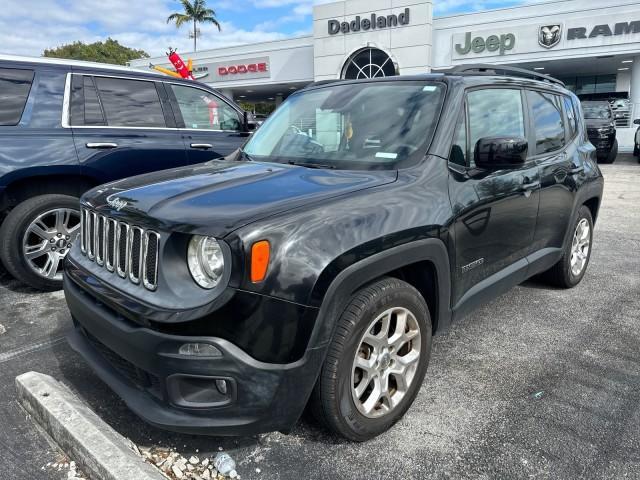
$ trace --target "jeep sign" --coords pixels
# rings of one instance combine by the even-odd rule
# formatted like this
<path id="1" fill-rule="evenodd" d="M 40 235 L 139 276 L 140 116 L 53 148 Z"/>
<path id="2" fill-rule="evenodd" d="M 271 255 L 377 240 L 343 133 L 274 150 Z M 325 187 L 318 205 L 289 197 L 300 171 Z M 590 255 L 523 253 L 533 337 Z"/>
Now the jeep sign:
<path id="1" fill-rule="evenodd" d="M 335 19 L 328 20 L 328 35 L 335 35 L 339 33 L 346 33 L 372 30 L 377 28 L 381 29 L 394 27 L 408 25 L 410 21 L 410 8 L 405 8 L 404 12 L 397 15 L 395 14 L 378 16 L 373 12 L 369 18 L 363 18 L 356 16 L 353 20 L 341 22 Z"/>

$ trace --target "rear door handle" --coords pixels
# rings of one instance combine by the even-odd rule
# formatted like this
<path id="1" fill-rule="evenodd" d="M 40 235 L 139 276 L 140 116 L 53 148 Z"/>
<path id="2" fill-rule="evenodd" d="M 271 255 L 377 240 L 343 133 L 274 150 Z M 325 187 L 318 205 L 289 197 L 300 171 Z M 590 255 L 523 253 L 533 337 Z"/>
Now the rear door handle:
<path id="1" fill-rule="evenodd" d="M 573 167 L 570 171 L 571 174 L 576 174 L 581 173 L 585 170 L 584 166 L 580 165 L 582 166 Z"/>
<path id="2" fill-rule="evenodd" d="M 212 144 L 202 143 L 192 143 L 190 144 L 191 148 L 202 149 L 209 149 L 213 148 L 213 145 Z"/>
<path id="3" fill-rule="evenodd" d="M 87 148 L 96 149 L 109 149 L 118 147 L 118 143 L 106 142 L 90 142 L 85 144 Z"/>
<path id="4" fill-rule="evenodd" d="M 528 191 L 533 190 L 537 188 L 541 185 L 540 181 L 535 181 L 533 182 L 528 183 L 524 183 L 521 185 L 521 189 L 524 191 Z"/>

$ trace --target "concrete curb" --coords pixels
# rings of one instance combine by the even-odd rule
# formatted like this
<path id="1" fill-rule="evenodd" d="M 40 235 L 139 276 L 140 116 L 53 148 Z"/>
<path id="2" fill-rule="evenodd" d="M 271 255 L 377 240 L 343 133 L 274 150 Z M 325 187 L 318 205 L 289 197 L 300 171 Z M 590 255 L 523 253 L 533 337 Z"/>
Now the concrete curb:
<path id="1" fill-rule="evenodd" d="M 145 462 L 129 448 L 129 441 L 114 430 L 94 413 L 89 407 L 65 386 L 50 376 L 34 372 L 28 372 L 17 377 L 15 381 L 19 402 L 62 449 L 66 453 L 75 460 L 82 469 L 93 480 L 167 480 L 164 476 L 153 467 Z"/>

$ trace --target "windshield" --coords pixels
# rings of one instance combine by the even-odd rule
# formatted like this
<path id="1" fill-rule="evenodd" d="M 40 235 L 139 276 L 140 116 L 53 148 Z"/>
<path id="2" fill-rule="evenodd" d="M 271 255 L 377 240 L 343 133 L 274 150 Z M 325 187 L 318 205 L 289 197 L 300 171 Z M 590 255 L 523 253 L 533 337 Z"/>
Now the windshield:
<path id="1" fill-rule="evenodd" d="M 611 114 L 609 106 L 606 104 L 583 104 L 584 114 L 585 118 L 594 119 L 611 119 Z"/>
<path id="2" fill-rule="evenodd" d="M 444 96 L 444 84 L 431 82 L 389 81 L 383 82 L 333 85 L 293 95 L 265 121 L 245 146 L 244 153 L 254 160 L 297 164 L 318 168 L 361 169 L 393 169 L 419 159 L 424 155 L 433 135 Z"/>

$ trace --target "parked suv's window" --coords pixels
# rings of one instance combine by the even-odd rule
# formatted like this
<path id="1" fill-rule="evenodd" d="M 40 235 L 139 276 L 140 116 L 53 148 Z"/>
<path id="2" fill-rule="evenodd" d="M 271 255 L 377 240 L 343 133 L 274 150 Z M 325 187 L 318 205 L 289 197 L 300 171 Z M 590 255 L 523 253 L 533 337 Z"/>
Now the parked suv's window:
<path id="1" fill-rule="evenodd" d="M 166 127 L 165 121 L 159 97 L 154 83 L 149 81 L 134 80 L 104 77 L 95 77 L 95 80 L 106 118 L 107 124 L 111 126 L 134 127 Z"/>
<path id="2" fill-rule="evenodd" d="M 467 104 L 469 121 L 470 147 L 473 151 L 479 139 L 486 137 L 525 137 L 524 118 L 521 91 L 513 89 L 494 89 L 473 90 L 467 94 Z"/>
<path id="3" fill-rule="evenodd" d="M 299 164 L 321 168 L 361 169 L 388 169 L 414 162 L 423 157 L 430 142 L 439 116 L 445 89 L 444 85 L 434 82 L 393 81 L 384 82 L 331 85 L 295 94 L 269 118 L 253 135 L 243 151 L 250 156 L 265 161 Z"/>
<path id="4" fill-rule="evenodd" d="M 10 69 L 0 68 L 0 125 L 7 126 L 18 124 L 22 115 L 30 90 L 34 75 L 33 70 L 17 69 Z"/>
<path id="5" fill-rule="evenodd" d="M 241 129 L 241 122 L 237 111 L 215 96 L 201 89 L 178 85 L 170 85 L 174 93 L 186 128 L 194 129 L 215 130 L 226 130 L 237 131 Z"/>
<path id="6" fill-rule="evenodd" d="M 577 131 L 577 119 L 573 105 L 570 98 L 563 96 L 564 107 L 568 121 L 567 129 L 568 127 L 569 138 L 573 138 Z"/>
<path id="7" fill-rule="evenodd" d="M 553 94 L 535 91 L 528 91 L 527 93 L 531 110 L 535 133 L 536 143 L 536 154 L 548 153 L 563 147 L 565 143 L 565 136 L 562 115 L 562 109 L 559 97 Z"/>

